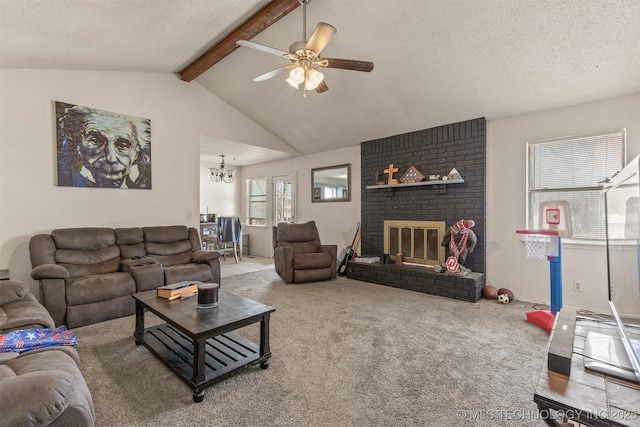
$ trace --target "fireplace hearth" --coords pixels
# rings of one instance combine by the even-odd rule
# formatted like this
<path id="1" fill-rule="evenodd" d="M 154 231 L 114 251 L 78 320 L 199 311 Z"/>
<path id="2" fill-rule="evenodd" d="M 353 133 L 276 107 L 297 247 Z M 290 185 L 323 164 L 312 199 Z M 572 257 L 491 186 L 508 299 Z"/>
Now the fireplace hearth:
<path id="1" fill-rule="evenodd" d="M 481 273 L 471 273 L 465 276 L 450 275 L 445 273 L 436 273 L 429 267 L 388 264 L 366 264 L 349 261 L 347 269 L 347 277 L 353 279 L 419 292 L 471 302 L 477 302 L 481 297 L 485 282 L 485 275 Z"/>

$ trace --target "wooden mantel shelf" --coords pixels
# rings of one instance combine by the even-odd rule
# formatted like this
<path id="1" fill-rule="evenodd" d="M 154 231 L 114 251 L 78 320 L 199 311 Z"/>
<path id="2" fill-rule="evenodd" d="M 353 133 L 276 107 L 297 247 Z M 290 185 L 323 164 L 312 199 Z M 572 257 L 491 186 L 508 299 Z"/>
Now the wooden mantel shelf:
<path id="1" fill-rule="evenodd" d="M 401 187 L 420 186 L 447 185 L 464 183 L 464 179 L 459 179 L 457 180 L 445 180 L 447 181 L 439 180 L 432 180 L 424 181 L 409 183 L 387 184 L 377 185 L 372 185 L 366 186 L 366 189 L 372 189 L 395 188 Z"/>

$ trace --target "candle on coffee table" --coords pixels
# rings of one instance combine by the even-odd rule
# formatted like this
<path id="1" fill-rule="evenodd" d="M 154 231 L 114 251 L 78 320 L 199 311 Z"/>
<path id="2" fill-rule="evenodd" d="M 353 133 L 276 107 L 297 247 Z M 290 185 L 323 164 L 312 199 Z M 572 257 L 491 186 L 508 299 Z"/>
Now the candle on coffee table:
<path id="1" fill-rule="evenodd" d="M 205 309 L 212 308 L 218 306 L 219 300 L 218 294 L 219 284 L 215 283 L 199 283 L 198 286 L 197 309 Z"/>

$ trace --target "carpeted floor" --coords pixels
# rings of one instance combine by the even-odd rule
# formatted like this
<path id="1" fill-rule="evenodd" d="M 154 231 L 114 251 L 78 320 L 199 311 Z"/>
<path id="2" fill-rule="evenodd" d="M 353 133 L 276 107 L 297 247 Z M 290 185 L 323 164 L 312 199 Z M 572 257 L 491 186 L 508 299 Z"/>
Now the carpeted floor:
<path id="1" fill-rule="evenodd" d="M 265 370 L 254 367 L 208 388 L 203 403 L 193 403 L 191 390 L 143 346 L 136 346 L 133 338 L 134 316 L 74 329 L 78 339 L 82 370 L 93 396 L 98 426 L 190 426 L 194 425 L 241 426 L 497 426 L 505 425 L 543 426 L 532 398 L 549 336 L 541 329 L 525 321 L 525 314 L 532 306 L 517 301 L 504 305 L 484 299 L 477 303 L 464 302 L 342 278 L 327 282 L 291 285 L 280 280 L 272 269 L 223 279 L 223 289 L 275 307 L 277 311 L 271 315 L 271 365 Z M 259 323 L 239 330 L 239 334 L 259 342 Z"/>

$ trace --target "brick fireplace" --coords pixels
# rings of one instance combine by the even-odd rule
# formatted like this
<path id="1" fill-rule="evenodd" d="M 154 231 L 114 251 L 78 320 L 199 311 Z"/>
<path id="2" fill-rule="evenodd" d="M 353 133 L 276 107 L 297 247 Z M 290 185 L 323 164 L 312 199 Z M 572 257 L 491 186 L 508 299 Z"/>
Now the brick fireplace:
<path id="1" fill-rule="evenodd" d="M 484 117 L 379 139 L 361 142 L 361 232 L 361 254 L 379 256 L 385 253 L 385 221 L 441 221 L 447 227 L 461 219 L 471 219 L 475 221 L 474 231 L 479 241 L 474 252 L 468 256 L 465 265 L 473 271 L 473 275 L 465 279 L 467 290 L 456 289 L 462 287 L 462 278 L 436 273 L 425 267 L 385 265 L 358 265 L 351 269 L 349 277 L 431 293 L 454 297 L 458 294 L 460 299 L 475 300 L 480 297 L 486 271 L 486 238 L 485 233 L 486 217 L 486 121 Z M 453 167 L 459 172 L 464 182 L 449 184 L 445 183 L 425 186 L 376 186 L 376 180 L 391 163 L 399 169 L 394 178 L 399 179 L 411 165 L 425 175 L 446 175 Z M 439 282 L 439 290 L 430 291 L 429 286 L 423 286 L 419 282 L 434 283 Z M 372 277 L 363 277 L 368 270 L 362 271 L 364 267 L 371 267 L 377 271 Z M 453 278 L 453 287 L 448 287 L 449 280 Z"/>

